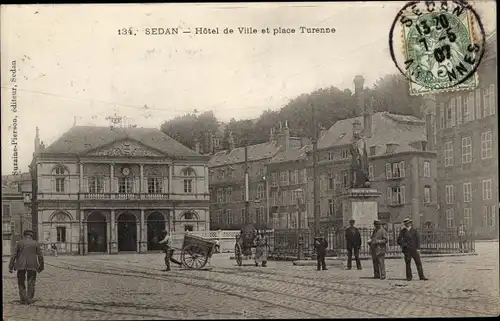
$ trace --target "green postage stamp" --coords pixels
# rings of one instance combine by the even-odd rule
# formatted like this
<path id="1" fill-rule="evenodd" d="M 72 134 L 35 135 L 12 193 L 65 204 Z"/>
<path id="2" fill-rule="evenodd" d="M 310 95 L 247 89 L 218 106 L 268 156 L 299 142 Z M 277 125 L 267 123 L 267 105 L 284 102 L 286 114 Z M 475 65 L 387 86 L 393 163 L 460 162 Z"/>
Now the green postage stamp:
<path id="1" fill-rule="evenodd" d="M 479 80 L 476 72 L 484 53 L 485 32 L 479 17 L 470 5 L 461 1 L 416 1 L 409 3 L 400 11 L 391 28 L 390 39 L 391 55 L 397 67 L 407 78 L 410 84 L 410 95 L 417 95 L 444 92 L 448 91 L 473 89 L 477 87 Z"/>

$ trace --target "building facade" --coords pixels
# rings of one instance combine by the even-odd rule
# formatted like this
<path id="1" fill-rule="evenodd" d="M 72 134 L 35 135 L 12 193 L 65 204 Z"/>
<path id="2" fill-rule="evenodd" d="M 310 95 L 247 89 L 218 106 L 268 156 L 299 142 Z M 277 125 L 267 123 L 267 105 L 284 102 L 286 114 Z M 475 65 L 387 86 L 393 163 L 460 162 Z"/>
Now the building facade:
<path id="1" fill-rule="evenodd" d="M 367 149 L 371 187 L 377 189 L 382 195 L 378 201 L 378 217 L 384 223 L 400 224 L 405 217 L 412 217 L 415 225 L 419 226 L 426 222 L 438 223 L 436 175 L 437 168 L 431 126 L 427 126 L 425 121 L 412 116 L 398 115 L 385 112 L 373 113 L 370 105 L 364 103 L 363 78 L 358 76 L 355 81 L 358 110 L 364 113 L 353 118 L 338 121 L 318 139 L 317 174 L 319 182 L 319 207 L 320 221 L 341 226 L 347 210 L 347 204 L 344 200 L 346 192 L 352 186 L 350 148 L 355 132 L 362 133 Z M 309 152 L 308 163 L 308 203 L 309 221 L 313 221 L 313 193 L 312 154 Z"/>
<path id="2" fill-rule="evenodd" d="M 485 55 L 478 69 L 479 79 L 479 87 L 470 91 L 458 91 L 437 95 L 436 100 L 437 109 L 436 116 L 437 120 L 438 158 L 438 188 L 440 215 L 440 225 L 449 228 L 456 228 L 461 222 L 467 227 L 469 232 L 479 237 L 498 237 L 498 206 L 499 202 L 498 193 L 498 141 L 497 88 L 496 32 L 486 39 L 486 50 Z"/>
<path id="3" fill-rule="evenodd" d="M 31 229 L 31 211 L 30 207 L 31 191 L 31 178 L 28 172 L 17 175 L 2 176 L 2 253 L 5 255 L 10 255 L 16 241 L 22 238 L 23 231 L 27 229 Z"/>
<path id="4" fill-rule="evenodd" d="M 278 152 L 296 148 L 305 142 L 302 138 L 290 137 L 288 125 L 286 123 L 276 131 L 272 130 L 269 141 L 264 143 L 248 146 L 245 159 L 245 147 L 234 148 L 234 144 L 230 136 L 229 143 L 230 149 L 216 152 L 210 160 L 211 217 L 211 225 L 213 229 L 239 229 L 246 224 L 253 224 L 258 228 L 267 228 L 271 227 L 270 212 L 270 186 L 271 175 L 268 171 L 268 164 Z M 248 173 L 248 191 L 246 191 L 245 176 L 246 169 Z M 245 201 L 248 194 L 248 205 Z"/>
<path id="5" fill-rule="evenodd" d="M 156 129 L 74 126 L 51 145 L 46 148 L 39 142 L 38 129 L 35 141 L 35 153 L 31 168 L 33 187 L 32 221 L 39 241 L 44 245 L 56 243 L 61 252 L 79 253 L 98 252 L 115 253 L 121 251 L 143 252 L 158 249 L 158 242 L 163 230 L 174 231 L 209 230 L 208 158 L 188 148 Z"/>

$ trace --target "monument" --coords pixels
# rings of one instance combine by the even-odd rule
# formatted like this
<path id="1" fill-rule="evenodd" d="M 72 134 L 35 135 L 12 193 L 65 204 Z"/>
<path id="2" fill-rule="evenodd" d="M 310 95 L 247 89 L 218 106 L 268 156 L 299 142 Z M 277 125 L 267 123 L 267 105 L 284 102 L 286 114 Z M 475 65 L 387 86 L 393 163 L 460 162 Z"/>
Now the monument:
<path id="1" fill-rule="evenodd" d="M 355 88 L 357 116 L 363 111 L 364 125 L 363 130 L 361 127 L 361 122 L 355 119 L 353 123 L 353 137 L 350 149 L 352 159 L 350 167 L 351 179 L 351 186 L 342 197 L 342 214 L 344 227 L 348 225 L 349 220 L 354 219 L 357 226 L 372 226 L 374 220 L 378 219 L 378 205 L 377 200 L 382 194 L 372 187 L 369 180 L 369 169 L 367 149 L 364 137 L 371 137 L 372 108 L 365 108 L 363 87 L 364 81 L 363 76 L 356 76 L 354 79 Z"/>

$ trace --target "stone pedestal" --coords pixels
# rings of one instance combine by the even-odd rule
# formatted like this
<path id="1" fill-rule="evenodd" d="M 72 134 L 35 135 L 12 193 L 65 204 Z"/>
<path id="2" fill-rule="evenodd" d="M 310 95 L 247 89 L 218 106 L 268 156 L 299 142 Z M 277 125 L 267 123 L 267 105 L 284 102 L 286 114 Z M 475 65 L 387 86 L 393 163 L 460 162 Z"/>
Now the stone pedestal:
<path id="1" fill-rule="evenodd" d="M 139 250 L 140 253 L 147 253 L 147 242 L 144 242 L 142 241 L 138 244 L 140 245 Z"/>
<path id="2" fill-rule="evenodd" d="M 347 190 L 347 193 L 343 195 L 343 222 L 344 226 L 348 226 L 351 219 L 355 219 L 355 225 L 361 227 L 373 225 L 373 221 L 378 219 L 378 205 L 377 200 L 382 194 L 375 189 L 371 188 L 358 188 Z"/>
<path id="3" fill-rule="evenodd" d="M 110 250 L 110 254 L 117 254 L 118 252 L 118 246 L 117 242 L 113 242 L 115 241 L 111 242 L 110 247 L 111 245 Z"/>

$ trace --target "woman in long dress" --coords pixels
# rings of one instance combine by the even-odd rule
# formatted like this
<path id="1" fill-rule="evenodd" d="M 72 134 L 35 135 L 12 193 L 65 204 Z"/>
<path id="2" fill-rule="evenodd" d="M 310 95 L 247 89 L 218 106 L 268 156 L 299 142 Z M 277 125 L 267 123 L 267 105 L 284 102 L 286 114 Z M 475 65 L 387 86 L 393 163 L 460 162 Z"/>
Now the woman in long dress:
<path id="1" fill-rule="evenodd" d="M 267 247 L 267 240 L 265 237 L 264 232 L 260 232 L 257 236 L 255 240 L 256 247 L 255 260 L 255 266 L 259 266 L 259 263 L 262 263 L 262 267 L 266 267 L 267 263 L 267 258 L 268 254 Z"/>

